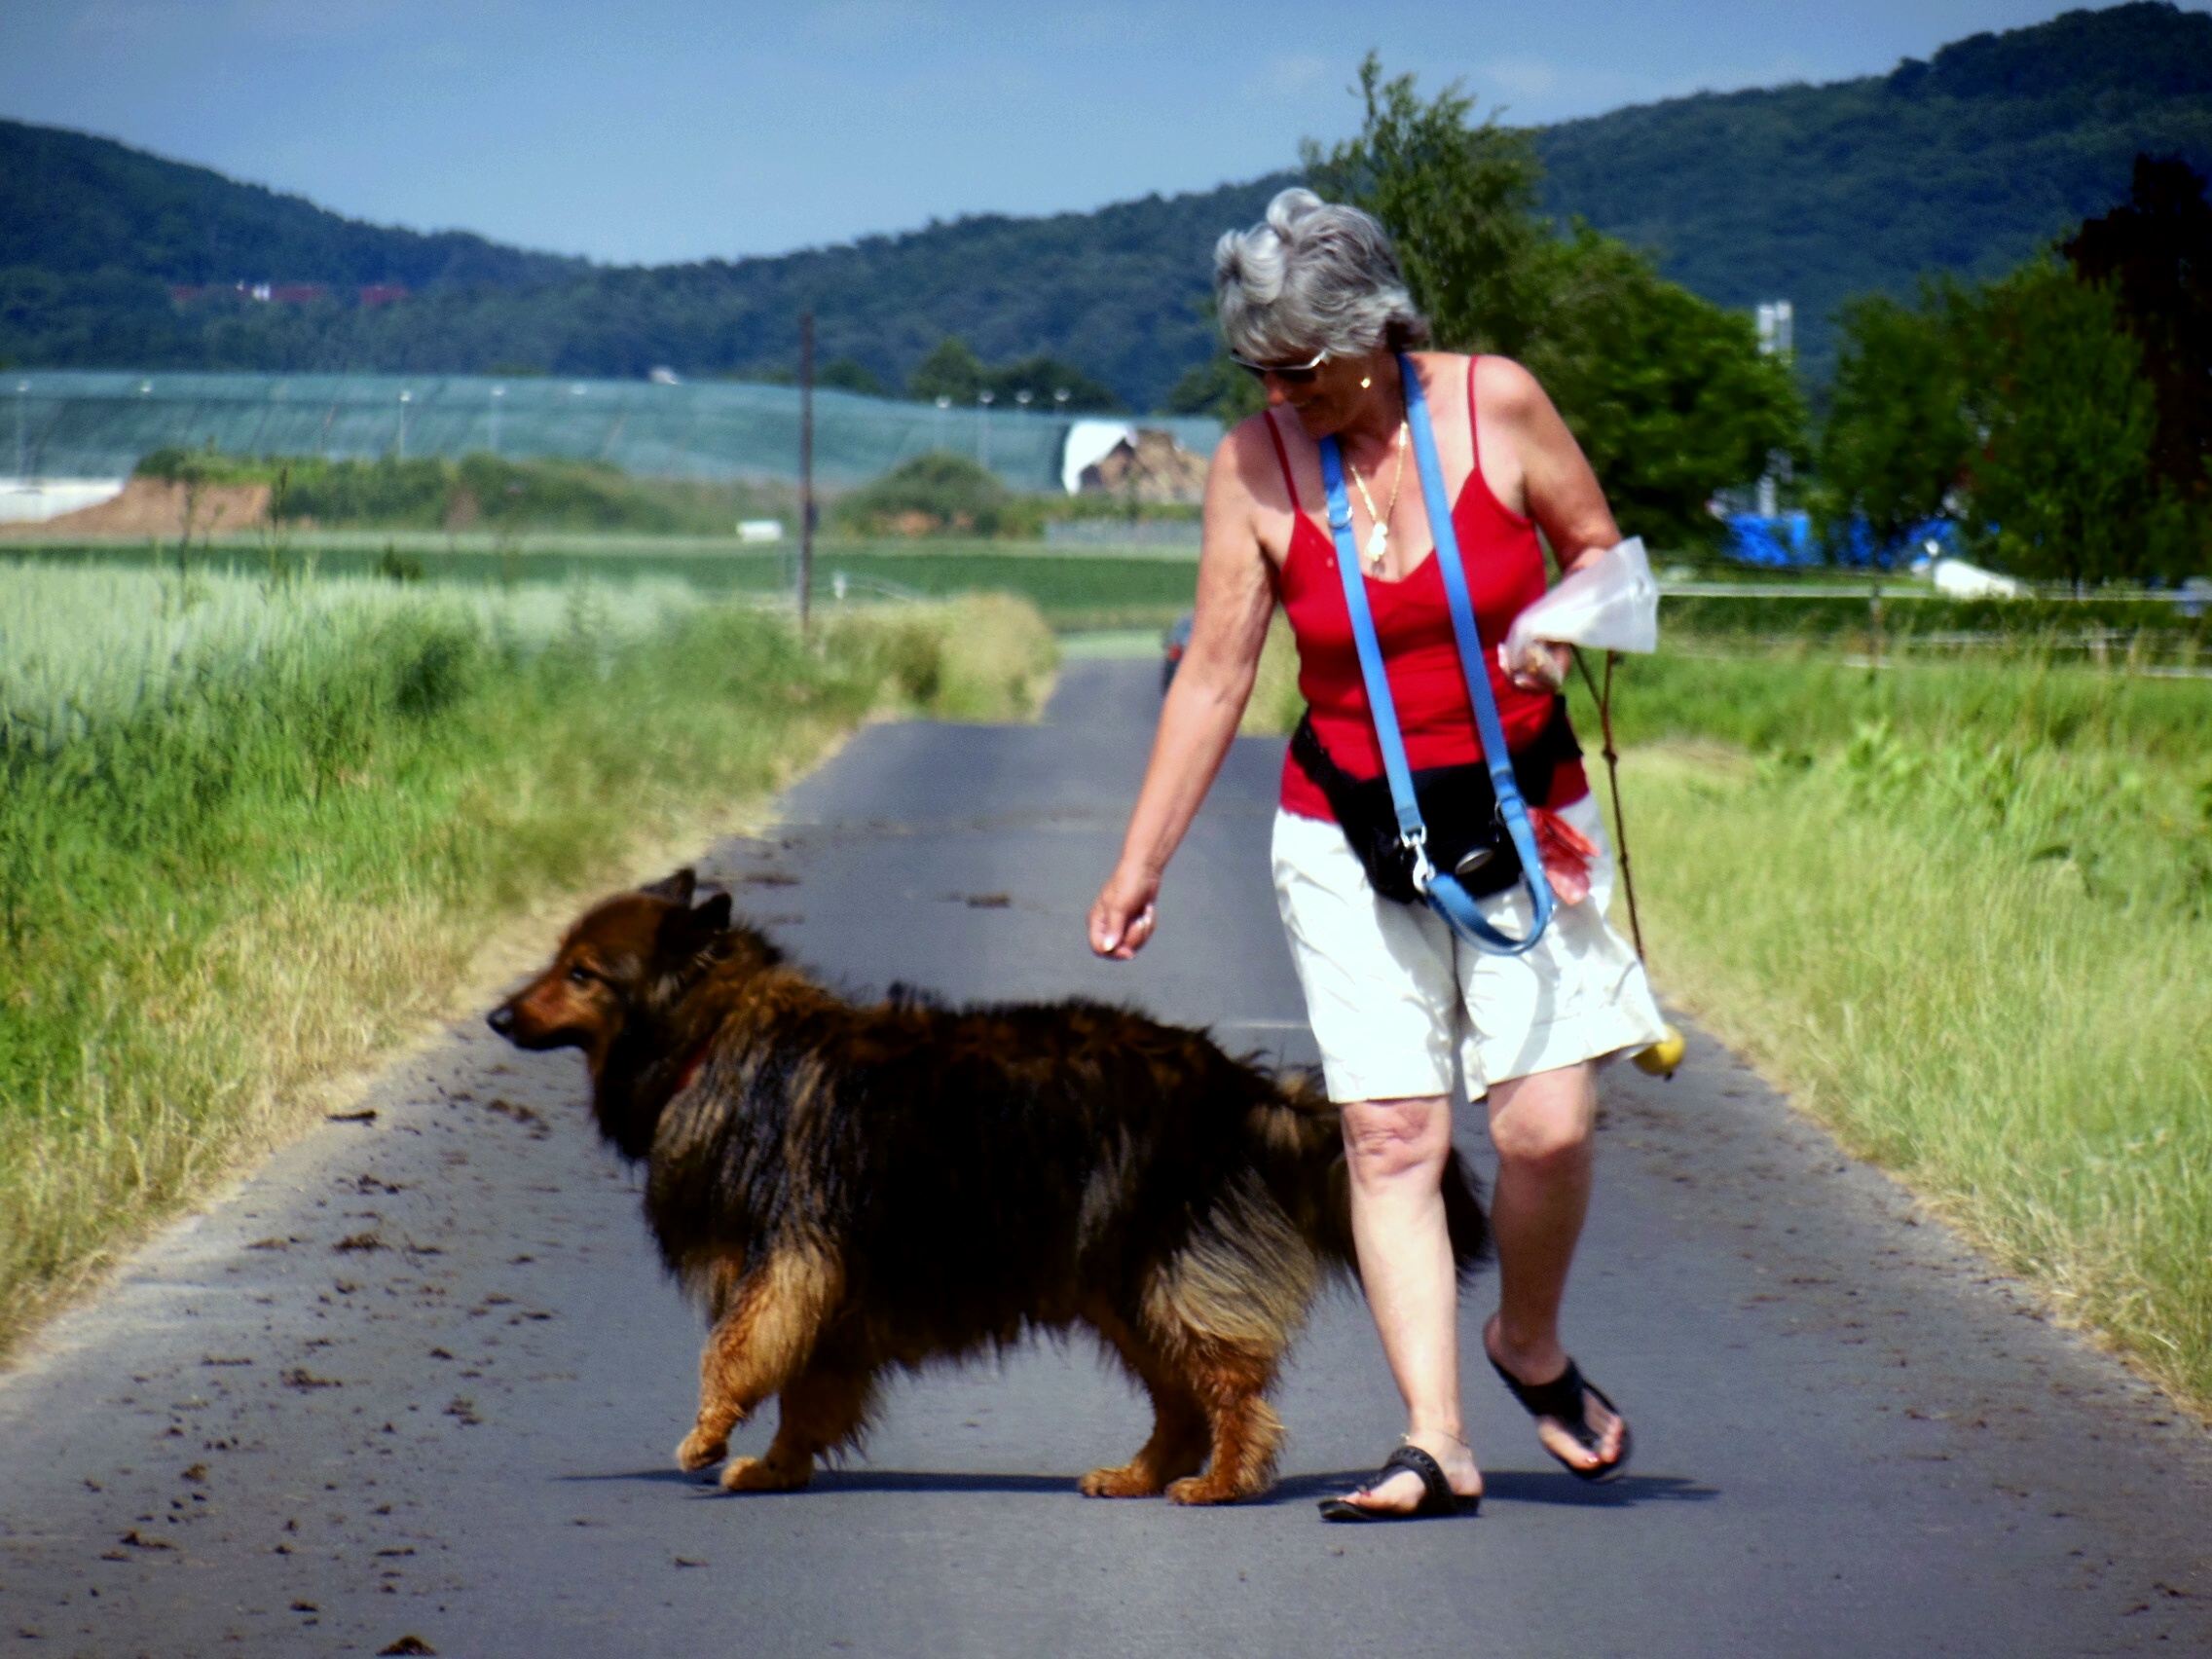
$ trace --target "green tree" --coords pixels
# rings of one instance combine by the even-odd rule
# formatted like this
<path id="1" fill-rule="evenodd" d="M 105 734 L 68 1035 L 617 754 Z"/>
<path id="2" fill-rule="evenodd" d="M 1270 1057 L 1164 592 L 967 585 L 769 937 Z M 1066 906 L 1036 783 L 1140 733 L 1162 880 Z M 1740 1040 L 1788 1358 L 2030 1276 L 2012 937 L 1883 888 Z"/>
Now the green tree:
<path id="1" fill-rule="evenodd" d="M 907 396 L 922 402 L 944 396 L 957 404 L 974 402 L 984 384 L 984 366 L 974 350 L 957 336 L 946 336 L 915 368 L 907 379 Z"/>
<path id="2" fill-rule="evenodd" d="M 1257 379 L 1235 363 L 1221 341 L 1217 301 L 1210 292 L 1192 309 L 1202 318 L 1208 334 L 1216 343 L 1210 358 L 1192 365 L 1180 375 L 1160 405 L 1163 413 L 1174 415 L 1210 415 L 1231 426 L 1266 408 L 1266 392 Z"/>
<path id="3" fill-rule="evenodd" d="M 2087 220 L 2061 250 L 2083 281 L 2110 282 L 2117 293 L 2119 322 L 2138 343 L 2157 401 L 2157 426 L 2152 449 L 2152 465 L 2176 492 L 2198 503 L 2212 502 L 2212 205 L 2205 197 L 2205 180 L 2179 157 L 2136 156 L 2129 201 L 2099 218 Z"/>
<path id="4" fill-rule="evenodd" d="M 825 388 L 845 390 L 861 394 L 879 397 L 888 395 L 888 389 L 878 375 L 865 364 L 850 356 L 840 356 L 826 363 L 816 376 L 816 384 Z"/>
<path id="5" fill-rule="evenodd" d="M 324 463 L 311 461 L 296 468 L 284 505 L 288 517 L 313 520 L 325 525 L 345 524 L 433 528 L 443 525 L 450 510 L 452 490 L 457 474 L 454 464 L 434 458 L 418 458 L 402 461 L 389 454 L 374 461 L 342 461 Z"/>
<path id="6" fill-rule="evenodd" d="M 1362 65 L 1363 132 L 1324 154 L 1309 142 L 1304 154 L 1319 188 L 1366 207 L 1390 231 L 1411 290 L 1443 348 L 1518 356 L 1543 382 L 1592 462 L 1625 531 L 1678 547 L 1712 541 L 1718 530 L 1706 505 L 1715 491 L 1756 479 L 1776 453 L 1794 454 L 1802 447 L 1803 405 L 1788 363 L 1760 355 L 1749 317 L 1723 311 L 1659 276 L 1652 259 L 1577 222 L 1564 237 L 1535 211 L 1541 171 L 1529 136 L 1471 120 L 1474 105 L 1455 85 L 1423 103 L 1410 75 L 1386 79 L 1372 54 Z"/>
<path id="7" fill-rule="evenodd" d="M 1232 425 L 1266 407 L 1265 390 L 1250 373 L 1238 367 L 1223 349 L 1206 361 L 1190 367 L 1177 381 L 1164 400 L 1164 412 L 1173 415 L 1211 415 Z"/>
<path id="8" fill-rule="evenodd" d="M 2149 466 L 2157 415 L 2153 387 L 2142 372 L 2141 349 L 2120 326 L 2116 299 L 2108 288 L 2082 282 L 2061 265 L 2045 259 L 1972 296 L 1962 308 L 1968 414 L 1985 436 L 1970 467 L 1968 535 L 1993 562 L 2017 574 L 2081 584 L 2166 573 L 2185 558 L 2179 501 L 2158 488 Z"/>
<path id="9" fill-rule="evenodd" d="M 1009 407 L 1014 406 L 1021 392 L 1029 392 L 1031 405 L 1041 410 L 1108 411 L 1124 407 L 1112 388 L 1074 366 L 1042 353 L 999 366 L 986 366 L 973 349 L 957 336 L 947 336 L 918 364 L 908 380 L 907 396 L 925 402 L 942 396 L 957 404 L 974 403 L 984 390 Z"/>
<path id="10" fill-rule="evenodd" d="M 1622 530 L 1663 546 L 1685 547 L 1710 542 L 1718 529 L 1708 505 L 1715 491 L 1758 478 L 1778 456 L 1795 457 L 1803 445 L 1804 406 L 1787 358 L 1761 354 L 1751 317 L 1714 306 L 1660 276 L 1647 256 L 1579 224 L 1570 238 L 1543 245 L 1538 252 L 1546 307 L 1524 359 L 1558 404 L 1601 481 Z"/>
<path id="11" fill-rule="evenodd" d="M 1010 527 L 1009 520 L 1015 507 L 1014 498 L 1000 480 L 969 457 L 941 450 L 913 458 L 888 473 L 841 498 L 836 514 L 846 526 L 862 533 L 953 531 L 991 536 Z"/>
<path id="12" fill-rule="evenodd" d="M 1359 90 L 1365 108 L 1362 133 L 1325 152 L 1309 139 L 1301 148 L 1309 181 L 1325 197 L 1357 203 L 1389 229 L 1412 292 L 1431 323 L 1437 344 L 1453 350 L 1524 355 L 1546 307 L 1544 250 L 1550 232 L 1536 211 L 1542 173 L 1530 134 L 1469 119 L 1475 106 L 1456 82 L 1424 104 L 1411 73 L 1385 80 L 1378 55 L 1371 52 L 1359 67 Z"/>
<path id="13" fill-rule="evenodd" d="M 1071 364 L 1041 354 L 984 370 L 982 382 L 1004 403 L 1014 402 L 1023 390 L 1029 392 L 1034 406 L 1047 411 L 1061 409 L 1073 412 L 1117 411 L 1124 406 L 1110 387 Z"/>
<path id="14" fill-rule="evenodd" d="M 1840 318 L 1842 344 L 1818 455 L 1819 487 L 1814 495 L 1824 539 L 1831 549 L 1845 545 L 1854 522 L 1862 520 L 1880 548 L 1894 547 L 1918 526 L 1946 511 L 1946 498 L 1963 482 L 1976 438 L 1967 415 L 1954 286 L 1928 286 L 1916 310 L 1879 294 L 1847 302 Z"/>

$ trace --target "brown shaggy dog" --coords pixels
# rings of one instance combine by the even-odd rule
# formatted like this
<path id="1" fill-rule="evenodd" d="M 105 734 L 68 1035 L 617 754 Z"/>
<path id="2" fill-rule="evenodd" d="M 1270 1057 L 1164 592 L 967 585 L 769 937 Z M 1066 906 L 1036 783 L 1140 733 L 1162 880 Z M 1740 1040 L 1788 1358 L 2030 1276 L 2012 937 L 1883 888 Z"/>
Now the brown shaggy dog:
<path id="1" fill-rule="evenodd" d="M 1195 1032 L 1089 1001 L 944 1009 L 909 995 L 857 1007 L 798 973 L 764 936 L 732 920 L 726 894 L 693 906 L 694 877 L 687 871 L 598 905 L 571 928 L 551 966 L 489 1017 L 494 1029 L 525 1049 L 581 1048 L 601 1131 L 628 1158 L 648 1162 L 645 1208 L 667 1264 L 712 1309 L 697 1424 L 676 1453 L 685 1470 L 722 1459 L 730 1430 L 771 1395 L 781 1395 L 780 1427 L 764 1457 L 732 1460 L 720 1478 L 728 1490 L 792 1490 L 809 1482 L 816 1456 L 856 1443 L 884 1372 L 1003 1349 L 1029 1332 L 1088 1324 L 1152 1396 L 1155 1430 L 1130 1462 L 1083 1477 L 1084 1493 L 1216 1503 L 1255 1495 L 1271 1485 L 1281 1427 L 1265 1397 L 1317 1290 L 1353 1262 L 1338 1117 L 1309 1085 L 1291 1088 Z M 1488 1234 L 1473 1183 L 1455 1156 L 1445 1189 L 1456 1257 L 1463 1273 L 1483 1256 Z"/>

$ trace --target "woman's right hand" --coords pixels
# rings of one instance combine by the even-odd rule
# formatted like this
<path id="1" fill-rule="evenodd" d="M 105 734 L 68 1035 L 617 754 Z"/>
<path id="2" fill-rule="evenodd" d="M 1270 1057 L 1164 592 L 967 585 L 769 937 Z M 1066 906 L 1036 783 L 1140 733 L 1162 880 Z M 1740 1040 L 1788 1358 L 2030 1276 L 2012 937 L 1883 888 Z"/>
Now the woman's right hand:
<path id="1" fill-rule="evenodd" d="M 1151 940 L 1161 874 L 1194 819 L 1233 741 L 1251 692 L 1275 601 L 1272 569 L 1254 525 L 1261 506 L 1252 496 L 1249 478 L 1274 475 L 1272 449 L 1264 421 L 1256 419 L 1235 427 L 1215 452 L 1208 478 L 1193 628 L 1188 648 L 1163 700 L 1158 733 L 1115 869 L 1089 909 L 1087 940 L 1097 956 L 1126 961 Z M 1287 496 L 1278 505 L 1287 517 Z"/>
<path id="2" fill-rule="evenodd" d="M 1093 903 L 1088 916 L 1088 941 L 1095 954 L 1114 960 L 1128 960 L 1149 940 L 1155 928 L 1159 875 L 1127 866 L 1117 867 Z"/>

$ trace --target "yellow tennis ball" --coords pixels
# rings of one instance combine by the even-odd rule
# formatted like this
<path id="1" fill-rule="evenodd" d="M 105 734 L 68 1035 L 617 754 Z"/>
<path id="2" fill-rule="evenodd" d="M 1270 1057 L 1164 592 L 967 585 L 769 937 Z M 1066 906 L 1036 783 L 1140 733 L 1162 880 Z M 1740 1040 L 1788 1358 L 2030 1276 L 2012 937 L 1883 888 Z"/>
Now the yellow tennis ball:
<path id="1" fill-rule="evenodd" d="M 1682 1034 L 1669 1023 L 1660 1041 L 1635 1054 L 1634 1063 L 1647 1074 L 1664 1078 L 1671 1077 L 1680 1064 L 1685 1054 L 1686 1044 Z"/>

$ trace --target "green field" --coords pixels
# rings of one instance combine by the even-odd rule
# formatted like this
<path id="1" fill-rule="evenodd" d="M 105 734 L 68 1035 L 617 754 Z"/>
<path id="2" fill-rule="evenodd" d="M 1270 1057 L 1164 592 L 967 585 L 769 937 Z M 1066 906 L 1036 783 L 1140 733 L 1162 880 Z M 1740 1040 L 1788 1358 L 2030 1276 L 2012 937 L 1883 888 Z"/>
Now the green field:
<path id="1" fill-rule="evenodd" d="M 2142 666 L 2195 668 L 2212 660 L 2212 615 L 2188 616 L 2167 597 L 2129 592 L 2092 598 L 1958 602 L 1931 598 L 1925 583 L 1830 571 L 1781 572 L 1699 568 L 1688 592 L 1671 593 L 1662 601 L 1663 625 L 1671 640 L 1694 635 L 1704 649 L 1759 653 L 1787 644 L 1821 652 L 1956 654 L 2025 642 L 2044 655 L 2130 659 Z M 582 578 L 612 588 L 640 582 L 681 582 L 709 595 L 769 596 L 793 591 L 796 575 L 796 544 L 751 548 L 726 537 L 535 533 L 511 541 L 489 533 L 312 532 L 279 540 L 229 537 L 182 555 L 185 568 L 262 577 L 273 566 L 326 575 L 410 577 L 436 584 L 565 587 Z M 817 604 L 834 608 L 838 574 L 844 574 L 848 603 L 1002 591 L 1026 598 L 1061 632 L 1161 627 L 1190 608 L 1195 592 L 1196 557 L 1179 551 L 1052 548 L 1034 541 L 930 536 L 918 538 L 821 538 L 815 552 Z M 174 542 L 73 545 L 0 541 L 0 565 L 91 565 L 177 570 L 181 556 Z"/>
<path id="2" fill-rule="evenodd" d="M 1042 544 L 933 537 L 916 539 L 820 540 L 815 551 L 817 604 L 834 608 L 836 576 L 843 571 L 852 604 L 889 597 L 947 598 L 967 593 L 1005 592 L 1028 600 L 1059 630 L 1161 626 L 1191 607 L 1196 581 L 1196 559 L 1136 552 L 1045 551 Z M 433 585 L 566 587 L 582 578 L 612 588 L 643 582 L 682 582 L 708 596 L 766 596 L 792 591 L 798 554 L 793 541 L 758 550 L 706 538 L 534 535 L 506 548 L 490 535 L 301 536 L 276 550 L 284 569 L 344 576 L 412 575 Z M 103 566 L 177 570 L 180 557 L 175 543 L 57 546 L 0 542 L 0 566 Z M 260 577 L 271 568 L 271 549 L 259 541 L 230 540 L 184 555 L 190 569 Z"/>
<path id="3" fill-rule="evenodd" d="M 490 930 L 535 901 L 614 879 L 626 861 L 664 838 L 686 846 L 782 784 L 870 713 L 920 710 L 949 718 L 1019 719 L 1032 711 L 1054 659 L 1052 639 L 1032 610 L 1007 599 L 892 608 L 827 619 L 814 643 L 800 642 L 787 614 L 747 603 L 717 603 L 681 584 L 423 586 L 334 578 L 269 586 L 219 575 L 0 566 L 0 939 L 10 969 L 0 987 L 0 1346 L 132 1235 L 297 1124 L 304 1084 L 365 1056 L 449 994 Z"/>

